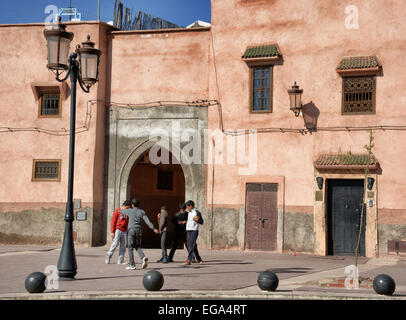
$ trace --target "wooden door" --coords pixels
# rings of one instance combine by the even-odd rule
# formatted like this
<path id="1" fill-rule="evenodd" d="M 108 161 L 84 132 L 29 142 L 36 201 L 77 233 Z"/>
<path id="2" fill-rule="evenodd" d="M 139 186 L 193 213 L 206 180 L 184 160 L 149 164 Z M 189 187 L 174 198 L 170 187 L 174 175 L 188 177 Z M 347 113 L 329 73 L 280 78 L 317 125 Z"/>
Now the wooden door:
<path id="1" fill-rule="evenodd" d="M 355 250 L 357 245 L 359 230 L 361 213 L 363 200 L 364 184 L 364 180 L 348 179 L 332 179 L 328 181 L 328 253 L 332 255 L 346 255 L 350 256 L 355 254 Z M 363 219 L 363 226 L 361 234 L 359 252 L 359 256 L 365 256 L 365 242 L 366 208 L 364 208 Z"/>
<path id="2" fill-rule="evenodd" d="M 245 249 L 275 251 L 277 248 L 277 226 L 278 220 L 277 197 L 277 184 L 270 184 L 248 183 L 246 186 L 246 218 Z"/>

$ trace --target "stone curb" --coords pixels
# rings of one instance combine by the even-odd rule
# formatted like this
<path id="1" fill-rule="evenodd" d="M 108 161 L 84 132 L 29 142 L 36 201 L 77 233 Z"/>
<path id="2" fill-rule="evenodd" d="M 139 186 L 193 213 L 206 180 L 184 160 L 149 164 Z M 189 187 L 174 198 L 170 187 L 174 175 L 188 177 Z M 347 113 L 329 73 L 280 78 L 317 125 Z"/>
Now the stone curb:
<path id="1" fill-rule="evenodd" d="M 4 294 L 0 295 L 0 300 L 68 300 L 109 299 L 149 299 L 158 300 L 195 299 L 199 300 L 220 299 L 242 299 L 281 300 L 279 299 L 288 300 L 292 299 L 307 300 L 406 300 L 406 296 L 384 296 L 373 293 L 347 292 L 326 292 L 304 291 L 296 290 L 281 292 L 277 290 L 274 292 L 244 293 L 240 292 L 179 292 L 174 293 L 150 292 L 141 291 L 137 292 L 132 291 L 128 292 L 117 292 L 119 291 L 105 292 L 91 291 L 55 293 L 29 294 L 25 293 L 11 294 Z"/>

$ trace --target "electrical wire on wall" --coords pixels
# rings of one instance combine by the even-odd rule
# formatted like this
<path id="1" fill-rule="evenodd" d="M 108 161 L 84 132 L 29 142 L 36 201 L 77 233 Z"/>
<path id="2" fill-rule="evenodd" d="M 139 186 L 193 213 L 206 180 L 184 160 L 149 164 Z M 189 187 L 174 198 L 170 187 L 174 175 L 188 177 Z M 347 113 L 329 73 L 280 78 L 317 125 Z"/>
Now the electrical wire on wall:
<path id="1" fill-rule="evenodd" d="M 27 132 L 36 132 L 56 136 L 69 136 L 70 134 L 69 129 L 63 128 L 55 130 L 56 129 L 50 129 L 38 127 L 16 127 L 0 126 L 0 133 L 4 133 Z M 81 133 L 89 131 L 90 127 L 91 117 L 92 119 L 91 110 L 91 106 L 99 101 L 97 100 L 88 100 L 87 102 L 85 119 L 83 125 L 75 128 L 75 133 Z"/>
<path id="2" fill-rule="evenodd" d="M 179 107 L 183 106 L 192 107 L 212 107 L 217 106 L 219 117 L 219 129 L 226 135 L 232 135 L 236 136 L 257 133 L 297 133 L 302 135 L 319 131 L 343 132 L 360 131 L 391 131 L 395 130 L 404 131 L 406 130 L 406 125 L 395 126 L 393 125 L 382 125 L 360 126 L 342 126 L 318 127 L 314 129 L 304 128 L 269 127 L 261 128 L 239 130 L 235 131 L 231 130 L 225 130 L 222 115 L 222 104 L 217 100 L 208 100 L 201 99 L 193 101 L 158 101 L 136 104 L 111 102 L 107 104 L 112 107 L 125 108 L 133 110 L 143 110 L 161 106 L 170 107 Z"/>
<path id="3" fill-rule="evenodd" d="M 235 131 L 231 130 L 225 130 L 222 115 L 222 104 L 217 100 L 208 100 L 201 99 L 192 101 L 161 101 L 147 102 L 135 104 L 112 102 L 107 102 L 107 107 L 126 108 L 133 110 L 143 110 L 158 107 L 178 107 L 182 106 L 193 107 L 217 107 L 219 119 L 219 128 L 223 134 L 235 136 L 257 133 L 297 133 L 302 135 L 319 131 L 343 132 L 360 131 L 406 131 L 406 125 L 401 125 L 397 126 L 391 125 L 352 126 L 341 126 L 319 127 L 314 129 L 302 128 L 270 127 L 239 130 Z M 63 128 L 57 130 L 37 127 L 18 127 L 0 126 L 0 133 L 27 132 L 35 132 L 58 136 L 66 136 L 70 134 L 69 129 Z M 84 123 L 82 126 L 76 128 L 76 133 L 81 133 L 89 131 L 91 119 L 91 106 L 102 101 L 98 100 L 88 100 L 87 107 Z"/>

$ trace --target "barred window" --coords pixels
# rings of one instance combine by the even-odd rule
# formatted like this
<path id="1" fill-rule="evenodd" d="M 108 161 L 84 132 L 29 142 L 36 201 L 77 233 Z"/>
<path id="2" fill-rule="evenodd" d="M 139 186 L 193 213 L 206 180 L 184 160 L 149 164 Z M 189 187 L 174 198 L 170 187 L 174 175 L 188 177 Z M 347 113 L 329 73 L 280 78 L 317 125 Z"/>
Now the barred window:
<path id="1" fill-rule="evenodd" d="M 376 85 L 376 81 L 375 77 L 369 76 L 363 76 L 361 77 L 344 77 L 343 80 L 342 114 L 375 114 L 375 101 Z"/>
<path id="2" fill-rule="evenodd" d="M 272 74 L 272 67 L 253 67 L 251 71 L 252 73 L 252 94 L 251 111 L 254 112 L 262 112 L 260 111 L 271 112 L 272 110 Z"/>
<path id="3" fill-rule="evenodd" d="M 39 115 L 40 117 L 55 116 L 60 116 L 60 94 L 58 93 L 43 93 L 40 98 L 40 106 Z"/>
<path id="4" fill-rule="evenodd" d="M 61 160 L 33 160 L 33 169 L 32 180 L 35 181 L 60 181 L 61 164 Z"/>

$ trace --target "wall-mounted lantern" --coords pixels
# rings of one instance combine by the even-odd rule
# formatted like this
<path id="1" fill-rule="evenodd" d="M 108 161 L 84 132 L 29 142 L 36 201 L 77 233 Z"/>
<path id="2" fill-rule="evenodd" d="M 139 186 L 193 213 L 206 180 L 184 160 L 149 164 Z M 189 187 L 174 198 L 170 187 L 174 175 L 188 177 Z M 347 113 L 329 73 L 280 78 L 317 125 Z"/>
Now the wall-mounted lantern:
<path id="1" fill-rule="evenodd" d="M 372 190 L 374 182 L 374 178 L 370 177 L 368 177 L 367 182 L 367 186 L 368 190 Z"/>
<path id="2" fill-rule="evenodd" d="M 296 117 L 298 117 L 302 108 L 302 100 L 301 102 L 302 97 L 303 89 L 299 89 L 301 88 L 295 82 L 291 89 L 288 89 L 288 92 L 290 100 L 290 111 L 291 109 L 294 113 Z"/>
<path id="3" fill-rule="evenodd" d="M 323 180 L 325 180 L 321 177 L 316 177 L 316 179 L 317 185 L 320 190 L 322 190 L 323 186 Z"/>

